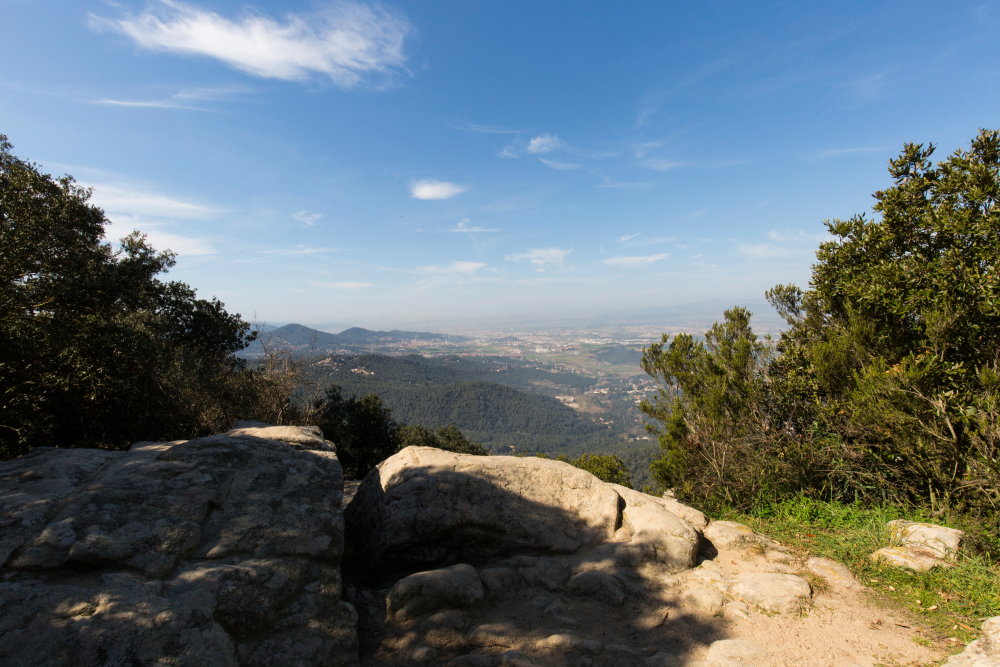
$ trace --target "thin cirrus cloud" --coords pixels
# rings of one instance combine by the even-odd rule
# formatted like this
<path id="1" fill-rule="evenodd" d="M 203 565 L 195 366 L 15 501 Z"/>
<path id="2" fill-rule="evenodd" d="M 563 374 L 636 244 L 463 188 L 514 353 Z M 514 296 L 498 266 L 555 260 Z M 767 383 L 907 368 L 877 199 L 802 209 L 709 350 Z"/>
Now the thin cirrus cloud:
<path id="1" fill-rule="evenodd" d="M 526 153 L 533 154 L 543 154 L 558 150 L 566 150 L 568 146 L 556 136 L 548 133 L 544 133 L 532 138 L 526 143 L 519 138 L 505 147 L 501 152 L 496 154 L 500 157 L 504 157 L 519 158 Z M 563 168 L 576 168 L 574 167 L 560 167 Z"/>
<path id="2" fill-rule="evenodd" d="M 360 282 L 326 282 L 308 281 L 309 284 L 317 287 L 341 290 L 358 290 L 372 286 L 372 283 Z"/>
<path id="3" fill-rule="evenodd" d="M 572 252 L 572 249 L 562 249 L 554 247 L 535 249 L 530 248 L 524 253 L 516 253 L 505 256 L 505 260 L 517 263 L 527 259 L 539 271 L 543 271 L 548 265 L 558 266 L 562 266 L 565 258 L 568 254 Z"/>
<path id="4" fill-rule="evenodd" d="M 222 100 L 241 94 L 251 92 L 250 88 L 239 85 L 202 88 L 193 88 L 182 90 L 167 98 L 150 100 L 131 100 L 109 99 L 92 100 L 92 104 L 139 108 L 176 109 L 199 111 L 211 111 L 201 106 L 192 106 L 198 102 L 208 102 Z"/>
<path id="5" fill-rule="evenodd" d="M 344 251 L 342 248 L 326 247 L 312 247 L 304 245 L 298 245 L 291 248 L 279 249 L 275 249 L 264 251 L 265 254 L 290 255 L 306 255 L 321 254 Z"/>
<path id="6" fill-rule="evenodd" d="M 236 19 L 226 18 L 214 12 L 173 0 L 161 0 L 158 4 L 140 14 L 114 19 L 91 16 L 91 27 L 111 29 L 131 37 L 137 45 L 148 50 L 212 57 L 253 76 L 285 80 L 304 81 L 316 75 L 327 76 L 336 86 L 351 87 L 361 82 L 370 74 L 388 75 L 402 68 L 406 60 L 404 43 L 412 28 L 404 17 L 378 6 L 373 7 L 353 2 L 339 2 L 309 15 L 288 14 L 283 21 L 249 12 Z"/>
<path id="7" fill-rule="evenodd" d="M 622 268 L 643 268 L 670 256 L 670 253 L 660 253 L 655 255 L 643 256 L 620 256 L 603 260 L 601 261 L 607 265 Z"/>
<path id="8" fill-rule="evenodd" d="M 628 241 L 637 237 L 641 234 L 641 232 L 632 234 L 620 236 L 621 237 L 616 238 L 616 242 L 620 243 Z"/>
<path id="9" fill-rule="evenodd" d="M 530 140 L 526 150 L 530 153 L 536 154 L 545 153 L 561 148 L 563 145 L 557 136 L 546 133 L 535 137 Z"/>
<path id="10" fill-rule="evenodd" d="M 105 226 L 105 238 L 109 240 L 119 240 L 133 231 L 138 231 L 146 237 L 146 241 L 154 248 L 159 251 L 170 251 L 182 258 L 186 257 L 216 255 L 217 251 L 211 239 L 203 237 L 192 237 L 165 231 L 164 224 L 127 216 L 110 216 L 109 220 L 110 224 Z"/>
<path id="11" fill-rule="evenodd" d="M 554 169 L 561 170 L 572 170 L 580 168 L 580 165 L 576 163 L 566 163 L 554 160 L 544 159 L 546 158 L 539 158 L 541 162 Z"/>
<path id="12" fill-rule="evenodd" d="M 411 197 L 422 200 L 444 200 L 452 198 L 468 190 L 468 187 L 451 182 L 431 180 L 422 180 L 411 183 Z"/>
<path id="13" fill-rule="evenodd" d="M 742 244 L 738 246 L 738 251 L 748 257 L 754 259 L 765 259 L 785 256 L 788 252 L 787 248 L 768 243 L 762 244 Z"/>
<path id="14" fill-rule="evenodd" d="M 486 267 L 485 263 L 465 261 L 454 261 L 445 266 L 434 265 L 418 267 L 416 269 L 417 273 L 445 276 L 459 276 L 472 277 L 480 269 Z"/>
<path id="15" fill-rule="evenodd" d="M 93 188 L 92 203 L 109 212 L 131 216 L 144 216 L 175 219 L 196 220 L 209 218 L 223 211 L 197 203 L 169 196 L 156 192 L 127 186 L 81 182 L 80 185 Z"/>
<path id="16" fill-rule="evenodd" d="M 458 233 L 483 233 L 496 232 L 500 231 L 499 229 L 478 227 L 470 227 L 469 224 L 470 221 L 466 218 L 457 223 L 456 227 L 448 231 Z"/>
<path id="17" fill-rule="evenodd" d="M 308 210 L 305 210 L 292 214 L 293 218 L 309 226 L 314 226 L 316 222 L 323 216 L 319 213 L 314 213 Z"/>

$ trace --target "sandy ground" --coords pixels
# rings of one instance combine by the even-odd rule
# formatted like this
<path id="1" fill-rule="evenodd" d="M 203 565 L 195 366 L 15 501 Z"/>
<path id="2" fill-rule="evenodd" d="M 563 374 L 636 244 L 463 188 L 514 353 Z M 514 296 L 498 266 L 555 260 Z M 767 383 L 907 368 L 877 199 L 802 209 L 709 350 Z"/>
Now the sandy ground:
<path id="1" fill-rule="evenodd" d="M 503 651 L 518 649 L 540 667 L 551 665 L 678 665 L 684 667 L 711 667 L 729 665 L 836 667 L 874 667 L 878 665 L 935 665 L 946 656 L 942 650 L 921 644 L 923 635 L 914 622 L 879 609 L 874 600 L 862 587 L 847 587 L 810 576 L 813 586 L 812 600 L 798 613 L 775 613 L 737 603 L 719 608 L 719 594 L 713 603 L 691 598 L 691 590 L 711 588 L 711 582 L 743 572 L 805 573 L 803 564 L 787 553 L 748 551 L 722 551 L 693 571 L 674 575 L 652 572 L 633 575 L 624 604 L 618 606 L 532 586 L 511 593 L 513 600 L 489 600 L 482 608 L 446 618 L 420 619 L 404 623 L 385 623 L 385 590 L 364 590 L 357 593 L 363 665 L 413 665 L 422 657 L 426 664 L 441 665 L 458 656 L 472 654 L 489 655 L 496 666 Z M 734 661 L 707 660 L 711 643 L 730 639 L 749 640 L 767 654 L 754 660 L 751 654 Z M 544 647 L 538 646 L 539 641 L 558 634 L 567 635 Z M 727 595 L 724 602 L 734 603 L 733 596 Z"/>

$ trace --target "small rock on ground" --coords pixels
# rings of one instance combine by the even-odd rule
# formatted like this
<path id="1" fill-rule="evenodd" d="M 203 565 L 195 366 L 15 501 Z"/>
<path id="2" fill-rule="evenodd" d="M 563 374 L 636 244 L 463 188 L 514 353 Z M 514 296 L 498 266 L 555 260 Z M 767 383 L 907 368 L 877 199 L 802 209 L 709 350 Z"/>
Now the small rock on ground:
<path id="1" fill-rule="evenodd" d="M 802 577 L 788 574 L 760 573 L 739 574 L 730 592 L 736 598 L 748 604 L 757 606 L 772 612 L 785 613 L 793 613 L 801 610 L 810 599 L 811 589 L 808 583 Z"/>
<path id="2" fill-rule="evenodd" d="M 472 566 L 465 564 L 458 564 L 447 568 L 417 573 L 401 579 L 392 587 L 387 596 L 387 615 L 398 620 L 406 620 L 444 608 L 469 608 L 483 601 L 485 596 L 479 574 Z"/>
<path id="3" fill-rule="evenodd" d="M 777 544 L 768 537 L 755 532 L 746 525 L 728 521 L 714 521 L 704 532 L 705 537 L 718 549 L 742 549 L 754 545 L 761 545 L 771 547 Z"/>
<path id="4" fill-rule="evenodd" d="M 438 651 L 432 647 L 422 646 L 414 650 L 411 655 L 411 659 L 416 663 L 423 664 L 431 662 L 437 657 Z"/>
<path id="5" fill-rule="evenodd" d="M 832 588 L 850 589 L 860 588 L 860 584 L 849 568 L 842 564 L 827 558 L 815 557 L 807 560 L 805 564 L 806 568 L 814 574 L 825 579 Z"/>
<path id="6" fill-rule="evenodd" d="M 767 656 L 763 649 L 756 644 L 746 640 L 734 640 L 719 640 L 711 644 L 706 659 L 706 667 L 746 667 L 763 663 Z"/>

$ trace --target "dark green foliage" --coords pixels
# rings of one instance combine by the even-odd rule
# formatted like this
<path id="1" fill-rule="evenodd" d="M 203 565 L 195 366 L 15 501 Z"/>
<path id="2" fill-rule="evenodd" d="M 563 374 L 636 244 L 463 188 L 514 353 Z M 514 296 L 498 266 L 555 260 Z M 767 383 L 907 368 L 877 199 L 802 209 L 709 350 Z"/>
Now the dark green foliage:
<path id="1" fill-rule="evenodd" d="M 339 385 L 331 385 L 317 405 L 319 425 L 326 438 L 334 442 L 346 479 L 361 479 L 379 463 L 408 446 L 429 446 L 464 454 L 489 455 L 489 451 L 480 444 L 469 439 L 453 424 L 439 427 L 436 432 L 420 424 L 402 425 L 393 418 L 393 412 L 377 393 L 345 398 Z"/>
<path id="2" fill-rule="evenodd" d="M 402 426 L 400 430 L 400 448 L 411 446 L 420 446 L 433 447 L 458 453 L 485 456 L 491 454 L 482 444 L 471 440 L 467 437 L 453 424 L 449 423 L 445 426 L 439 427 L 436 432 L 420 424 L 415 424 Z"/>
<path id="3" fill-rule="evenodd" d="M 660 422 L 662 427 L 646 427 L 658 434 L 663 457 L 651 464 L 650 473 L 661 488 L 678 488 L 690 495 L 703 493 L 705 489 L 714 489 L 729 502 L 734 502 L 734 494 L 761 482 L 759 463 L 748 465 L 754 455 L 753 440 L 766 418 L 760 411 L 766 387 L 762 371 L 769 358 L 770 347 L 756 338 L 749 325 L 751 313 L 742 307 L 724 312 L 725 322 L 716 324 L 705 334 L 705 342 L 696 341 L 691 335 L 680 334 L 668 343 L 667 336 L 644 351 L 641 368 L 660 382 L 661 388 L 653 403 L 644 400 L 640 407 L 646 415 Z"/>
<path id="4" fill-rule="evenodd" d="M 605 482 L 617 484 L 628 488 L 632 488 L 631 476 L 624 462 L 617 455 L 597 455 L 585 454 L 574 460 L 567 460 L 571 465 L 589 472 Z"/>
<path id="5" fill-rule="evenodd" d="M 435 427 L 453 422 L 462 430 L 484 433 L 516 433 L 534 435 L 562 434 L 579 436 L 599 433 L 601 427 L 582 417 L 573 410 L 551 397 L 529 393 L 491 382 L 470 382 L 435 384 L 422 382 L 410 384 L 382 379 L 383 375 L 376 370 L 374 376 L 349 373 L 330 376 L 349 395 L 379 394 L 401 420 L 408 423 L 420 423 Z M 363 367 L 367 370 L 373 365 L 369 363 Z"/>
<path id="6" fill-rule="evenodd" d="M 18 456 L 34 446 L 96 446 L 118 448 L 143 439 L 190 437 L 210 430 L 220 418 L 230 422 L 240 417 L 238 391 L 247 389 L 242 364 L 232 355 L 253 339 L 241 317 L 227 313 L 219 301 L 196 299 L 194 290 L 181 282 L 163 282 L 155 277 L 174 265 L 174 255 L 153 250 L 137 232 L 125 238 L 117 251 L 102 239 L 107 222 L 101 209 L 88 204 L 90 192 L 76 185 L 69 175 L 56 179 L 11 154 L 11 144 L 0 134 L 0 414 L 0 458 Z"/>
<path id="7" fill-rule="evenodd" d="M 981 130 L 968 151 L 958 151 L 934 166 L 930 161 L 934 146 L 908 144 L 889 168 L 895 184 L 875 194 L 878 220 L 860 216 L 826 223 L 834 239 L 820 245 L 809 290 L 780 284 L 766 295 L 790 325 L 771 353 L 731 310 L 722 328 L 735 334 L 728 353 L 715 336 L 702 349 L 683 336 L 645 351 L 644 369 L 660 378 L 666 390 L 643 410 L 663 424 L 659 431 L 665 457 L 653 467 L 658 480 L 704 502 L 727 502 L 743 507 L 796 494 L 845 501 L 895 502 L 925 507 L 936 515 L 955 512 L 993 518 L 1000 498 L 1000 213 L 1000 132 Z"/>
<path id="8" fill-rule="evenodd" d="M 319 416 L 320 425 L 325 437 L 335 443 L 338 456 L 347 479 L 360 479 L 379 463 L 400 450 L 400 426 L 392 417 L 392 412 L 377 394 L 368 394 L 361 397 L 344 398 L 339 387 L 333 384 L 326 391 Z"/>

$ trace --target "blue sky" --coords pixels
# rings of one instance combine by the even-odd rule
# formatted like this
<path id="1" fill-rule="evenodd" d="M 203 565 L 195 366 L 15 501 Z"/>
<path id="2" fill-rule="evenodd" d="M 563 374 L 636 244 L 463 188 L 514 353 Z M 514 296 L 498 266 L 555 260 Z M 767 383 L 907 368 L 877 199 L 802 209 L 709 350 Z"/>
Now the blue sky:
<path id="1" fill-rule="evenodd" d="M 400 326 L 417 321 L 558 316 L 687 303 L 712 298 L 755 301 L 775 282 L 806 283 L 825 219 L 870 211 L 871 193 L 889 183 L 885 167 L 906 141 L 936 143 L 940 157 L 968 143 L 979 127 L 1000 128 L 1000 3 L 881 2 L 397 2 L 381 4 L 303 2 L 0 0 L 0 130 L 15 144 L 15 153 L 94 187 L 94 202 L 106 209 L 113 238 L 139 228 L 157 246 L 180 254 L 171 274 L 246 316 L 327 326 Z"/>

